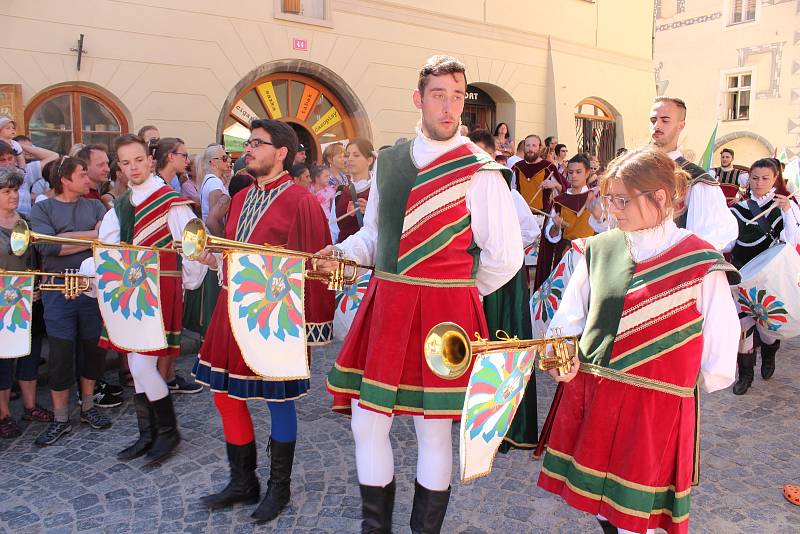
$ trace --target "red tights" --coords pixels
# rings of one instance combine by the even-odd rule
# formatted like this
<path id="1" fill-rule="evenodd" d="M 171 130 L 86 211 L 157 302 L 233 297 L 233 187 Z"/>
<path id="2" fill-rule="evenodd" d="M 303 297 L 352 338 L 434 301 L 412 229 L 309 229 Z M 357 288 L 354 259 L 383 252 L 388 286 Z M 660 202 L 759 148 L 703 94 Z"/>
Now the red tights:
<path id="1" fill-rule="evenodd" d="M 215 404 L 221 416 L 225 441 L 234 445 L 244 445 L 255 440 L 253 424 L 249 410 L 245 401 L 232 398 L 225 393 L 215 392 L 213 395 Z"/>

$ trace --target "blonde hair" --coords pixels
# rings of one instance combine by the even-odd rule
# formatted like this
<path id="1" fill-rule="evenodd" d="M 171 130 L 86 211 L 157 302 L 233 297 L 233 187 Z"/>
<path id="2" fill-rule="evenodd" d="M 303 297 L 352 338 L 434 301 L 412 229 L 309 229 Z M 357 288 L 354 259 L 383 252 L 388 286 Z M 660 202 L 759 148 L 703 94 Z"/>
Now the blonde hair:
<path id="1" fill-rule="evenodd" d="M 199 184 L 203 182 L 202 181 L 208 172 L 212 160 L 226 154 L 224 146 L 217 144 L 210 144 L 202 154 L 197 156 L 195 160 L 195 173 Z M 219 178 L 224 178 L 220 176 Z"/>
<path id="2" fill-rule="evenodd" d="M 610 191 L 613 180 L 621 180 L 626 190 L 630 193 L 652 193 L 663 189 L 666 193 L 666 202 L 663 208 L 651 194 L 645 195 L 646 200 L 657 209 L 662 220 L 673 212 L 674 206 L 686 193 L 690 176 L 684 171 L 663 151 L 653 146 L 649 145 L 628 152 L 616 158 L 610 162 L 600 182 L 600 195 L 606 195 Z"/>

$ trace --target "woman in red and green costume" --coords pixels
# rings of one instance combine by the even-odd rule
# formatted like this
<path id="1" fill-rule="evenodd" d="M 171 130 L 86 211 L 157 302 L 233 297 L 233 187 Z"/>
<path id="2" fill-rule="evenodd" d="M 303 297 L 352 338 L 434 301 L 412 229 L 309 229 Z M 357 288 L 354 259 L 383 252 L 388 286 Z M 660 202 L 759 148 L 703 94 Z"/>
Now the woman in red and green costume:
<path id="1" fill-rule="evenodd" d="M 604 203 L 618 228 L 577 243 L 582 253 L 547 335 L 582 335 L 570 374 L 555 378 L 566 383 L 539 479 L 539 486 L 562 497 L 568 505 L 597 516 L 605 532 L 648 532 L 659 527 L 670 533 L 687 533 L 691 485 L 697 482 L 697 454 L 699 450 L 697 418 L 698 384 L 710 392 L 728 387 L 734 380 L 736 363 L 738 319 L 728 283 L 738 283 L 738 274 L 712 245 L 672 222 L 673 201 L 681 196 L 687 180 L 683 173 L 662 151 L 649 147 L 630 152 L 613 161 L 600 187 Z"/>

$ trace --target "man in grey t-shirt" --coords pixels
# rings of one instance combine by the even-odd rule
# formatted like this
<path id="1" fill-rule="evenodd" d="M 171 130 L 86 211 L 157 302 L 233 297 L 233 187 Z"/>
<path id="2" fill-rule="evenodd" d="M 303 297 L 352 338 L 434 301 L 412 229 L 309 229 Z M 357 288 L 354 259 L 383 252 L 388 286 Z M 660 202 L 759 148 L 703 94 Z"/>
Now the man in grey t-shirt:
<path id="1" fill-rule="evenodd" d="M 47 291 L 42 293 L 45 323 L 49 342 L 49 381 L 54 411 L 54 422 L 34 441 L 37 446 L 51 445 L 72 429 L 69 420 L 69 391 L 74 380 L 76 343 L 83 356 L 83 364 L 80 370 L 81 421 L 96 429 L 109 428 L 112 422 L 94 406 L 93 398 L 95 382 L 103 375 L 106 351 L 97 346 L 103 323 L 96 300 L 83 294 L 74 299 L 68 299 L 60 292 Z M 31 225 L 34 232 L 62 237 L 97 239 L 99 226 L 106 210 L 99 200 L 80 198 L 88 192 L 90 185 L 85 161 L 65 156 L 57 165 L 57 179 L 53 185 L 55 197 L 36 204 L 31 208 Z M 90 245 L 68 244 L 37 244 L 43 270 L 49 272 L 62 272 L 68 269 L 79 269 L 81 262 L 92 254 Z"/>

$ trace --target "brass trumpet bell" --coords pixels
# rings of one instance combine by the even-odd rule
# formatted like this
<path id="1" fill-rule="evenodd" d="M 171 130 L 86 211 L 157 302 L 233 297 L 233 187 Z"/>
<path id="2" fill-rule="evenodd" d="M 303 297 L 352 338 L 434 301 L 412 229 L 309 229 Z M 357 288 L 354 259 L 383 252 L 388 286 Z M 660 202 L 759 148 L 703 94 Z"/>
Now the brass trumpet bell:
<path id="1" fill-rule="evenodd" d="M 182 234 L 181 248 L 184 255 L 191 260 L 197 260 L 205 250 L 216 252 L 246 251 L 270 254 L 287 257 L 302 258 L 308 260 L 308 268 L 304 274 L 307 279 L 322 281 L 326 283 L 329 290 L 341 291 L 345 285 L 351 285 L 356 282 L 358 275 L 358 268 L 364 268 L 353 261 L 282 248 L 277 246 L 267 245 L 261 245 L 233 240 L 210 235 L 201 219 L 195 218 L 187 223 Z M 317 262 L 322 261 L 337 261 L 337 267 L 332 273 L 317 270 Z M 350 272 L 346 275 L 346 267 Z"/>
<path id="2" fill-rule="evenodd" d="M 570 372 L 574 352 L 569 348 L 577 346 L 577 338 L 573 336 L 523 340 L 511 338 L 503 331 L 497 331 L 498 341 L 491 341 L 481 338 L 476 332 L 474 341 L 470 341 L 465 330 L 460 326 L 451 322 L 442 322 L 431 328 L 424 341 L 424 355 L 427 367 L 438 377 L 449 380 L 454 380 L 464 375 L 471 366 L 473 358 L 477 354 L 507 350 L 534 350 L 539 359 L 538 366 L 541 371 L 556 369 L 563 375 Z M 546 345 L 553 345 L 554 356 L 546 356 Z"/>
<path id="3" fill-rule="evenodd" d="M 91 282 L 93 277 L 79 274 L 76 272 L 69 271 L 62 273 L 53 273 L 37 271 L 12 271 L 0 270 L 0 275 L 31 276 L 62 278 L 64 282 L 60 283 L 49 282 L 47 283 L 40 283 L 39 288 L 40 291 L 55 291 L 62 292 L 67 298 L 74 298 L 91 288 Z"/>

